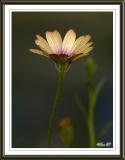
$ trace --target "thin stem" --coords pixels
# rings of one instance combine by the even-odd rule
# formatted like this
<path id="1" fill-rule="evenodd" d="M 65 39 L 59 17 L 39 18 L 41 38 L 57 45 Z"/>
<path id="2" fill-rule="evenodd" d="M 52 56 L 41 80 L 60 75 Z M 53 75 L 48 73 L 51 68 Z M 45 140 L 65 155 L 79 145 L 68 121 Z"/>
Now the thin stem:
<path id="1" fill-rule="evenodd" d="M 90 104 L 89 102 L 89 107 L 88 122 L 88 127 L 89 133 L 90 147 L 92 148 L 96 147 L 95 131 L 94 116 L 94 105 L 93 94 L 94 93 L 90 92 L 89 99 Z"/>
<path id="2" fill-rule="evenodd" d="M 87 113 L 84 103 L 83 105 L 83 101 L 82 103 L 81 100 L 79 96 L 77 95 L 75 95 L 75 97 L 76 103 L 82 114 L 84 119 L 85 119 L 86 124 L 87 122 Z"/>
<path id="3" fill-rule="evenodd" d="M 64 73 L 63 65 L 62 68 L 59 70 L 61 71 L 57 73 L 59 73 L 58 78 L 57 86 L 56 91 L 55 99 L 52 107 L 52 110 L 49 122 L 48 133 L 48 147 L 51 148 L 52 146 L 52 136 L 54 123 L 57 109 L 57 107 L 59 104 L 61 96 L 62 89 L 64 77 L 65 71 Z"/>
<path id="4" fill-rule="evenodd" d="M 95 135 L 94 124 L 94 117 L 92 113 L 90 116 L 89 114 L 88 125 L 89 133 L 90 147 L 92 148 L 96 147 Z"/>

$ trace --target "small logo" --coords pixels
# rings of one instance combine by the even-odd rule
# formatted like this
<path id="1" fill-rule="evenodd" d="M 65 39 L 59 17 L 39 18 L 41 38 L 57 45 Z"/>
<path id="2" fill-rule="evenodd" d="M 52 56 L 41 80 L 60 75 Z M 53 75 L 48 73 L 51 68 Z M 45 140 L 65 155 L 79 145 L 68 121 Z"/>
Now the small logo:
<path id="1" fill-rule="evenodd" d="M 105 142 L 107 143 L 101 142 L 97 142 L 96 146 L 99 147 L 110 147 L 112 143 L 110 142 Z"/>

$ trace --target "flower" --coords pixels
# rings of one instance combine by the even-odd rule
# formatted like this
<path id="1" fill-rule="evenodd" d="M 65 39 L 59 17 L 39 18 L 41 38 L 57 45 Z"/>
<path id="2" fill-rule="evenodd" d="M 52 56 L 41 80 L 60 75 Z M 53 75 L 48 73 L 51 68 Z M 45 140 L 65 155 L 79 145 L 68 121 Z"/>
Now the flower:
<path id="1" fill-rule="evenodd" d="M 42 37 L 40 35 L 36 35 L 35 45 L 36 44 L 41 49 L 30 49 L 31 52 L 34 53 L 50 58 L 55 62 L 58 68 L 63 65 L 64 66 L 66 66 L 66 68 L 73 62 L 79 59 L 88 55 L 93 48 L 92 44 L 94 43 L 90 42 L 91 36 L 89 35 L 83 35 L 76 39 L 76 32 L 75 34 L 74 30 L 70 29 L 65 35 L 63 41 L 59 32 L 56 30 L 52 32 L 48 31 L 46 33 L 46 37 L 47 41 Z"/>

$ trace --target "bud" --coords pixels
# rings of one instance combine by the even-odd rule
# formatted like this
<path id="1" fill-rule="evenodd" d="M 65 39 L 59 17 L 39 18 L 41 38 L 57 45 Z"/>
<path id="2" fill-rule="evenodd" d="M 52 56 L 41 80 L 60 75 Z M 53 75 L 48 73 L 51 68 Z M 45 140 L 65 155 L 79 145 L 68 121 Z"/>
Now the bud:
<path id="1" fill-rule="evenodd" d="M 67 117 L 66 117 L 62 119 L 59 124 L 59 136 L 65 148 L 66 147 L 72 147 L 74 138 L 74 129 L 72 125 L 72 121 L 71 118 Z"/>
<path id="2" fill-rule="evenodd" d="M 93 58 L 89 58 L 86 62 L 86 73 L 88 77 L 93 77 L 94 73 L 95 75 L 96 69 L 97 67 L 95 62 L 94 62 Z"/>

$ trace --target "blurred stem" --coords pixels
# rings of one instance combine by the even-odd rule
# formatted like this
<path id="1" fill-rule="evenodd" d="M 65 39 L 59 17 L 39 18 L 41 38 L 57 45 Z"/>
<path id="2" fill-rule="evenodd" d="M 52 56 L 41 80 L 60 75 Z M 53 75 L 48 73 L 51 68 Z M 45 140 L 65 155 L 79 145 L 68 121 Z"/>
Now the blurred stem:
<path id="1" fill-rule="evenodd" d="M 93 148 L 96 146 L 95 136 L 94 123 L 94 117 L 92 113 L 89 115 L 88 121 L 88 125 L 89 135 L 90 143 L 90 147 Z"/>
<path id="2" fill-rule="evenodd" d="M 58 106 L 60 101 L 61 95 L 63 84 L 65 71 L 63 66 L 63 64 L 61 68 L 59 73 L 58 71 L 59 76 L 58 74 L 58 79 L 56 91 L 55 98 L 52 108 L 52 111 L 50 117 L 48 129 L 48 147 L 51 148 L 52 146 L 52 135 L 54 123 L 57 109 L 57 105 Z"/>
<path id="3" fill-rule="evenodd" d="M 94 119 L 95 121 L 94 116 L 94 114 L 96 102 L 100 92 L 105 81 L 104 77 L 98 84 L 95 90 L 94 91 L 92 81 L 90 81 L 91 85 L 92 88 L 90 88 L 88 89 L 89 93 L 89 108 L 88 123 L 89 134 L 90 142 L 90 147 L 94 148 L 95 146 L 96 148 L 96 139 L 95 132 L 95 128 Z"/>
<path id="4" fill-rule="evenodd" d="M 76 103 L 82 114 L 84 118 L 86 123 L 87 123 L 87 114 L 85 106 L 83 103 L 82 101 L 81 103 L 81 100 L 79 96 L 77 95 L 75 95 L 75 99 Z"/>
<path id="5" fill-rule="evenodd" d="M 94 102 L 94 98 L 93 94 L 95 94 L 92 92 L 95 92 L 91 89 L 89 89 L 89 105 L 88 120 L 88 129 L 89 133 L 90 147 L 92 148 L 96 147 L 95 131 L 94 116 L 94 107 L 95 109 L 94 105 L 95 107 Z"/>

